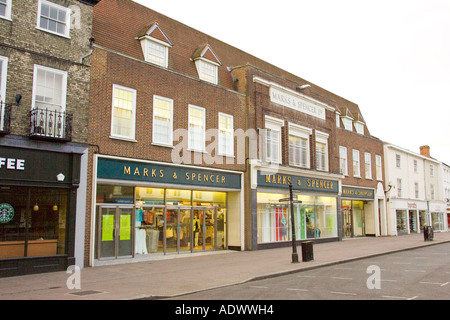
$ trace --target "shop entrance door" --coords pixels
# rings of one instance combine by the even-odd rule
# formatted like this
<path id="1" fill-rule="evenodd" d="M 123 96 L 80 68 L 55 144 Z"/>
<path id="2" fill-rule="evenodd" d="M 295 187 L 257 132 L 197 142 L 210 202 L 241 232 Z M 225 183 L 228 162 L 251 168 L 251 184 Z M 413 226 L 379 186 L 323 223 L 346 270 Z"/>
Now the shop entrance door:
<path id="1" fill-rule="evenodd" d="M 217 227 L 216 220 L 217 222 L 216 212 L 215 208 L 197 208 L 199 207 L 193 209 L 193 218 L 192 222 L 193 238 L 193 251 L 208 250 L 214 250 L 216 242 L 216 233 Z"/>
<path id="2" fill-rule="evenodd" d="M 192 210 L 189 208 L 172 208 L 168 207 L 165 211 L 164 225 L 164 229 L 165 239 L 164 237 L 165 248 L 164 253 L 182 252 L 191 251 L 192 238 L 191 223 L 192 219 L 191 214 Z"/>
<path id="3" fill-rule="evenodd" d="M 132 257 L 133 254 L 132 235 L 133 207 L 102 206 L 98 208 L 98 255 L 99 259 L 111 259 L 125 257 Z"/>
<path id="4" fill-rule="evenodd" d="M 342 212 L 343 220 L 343 237 L 346 238 L 352 237 L 352 211 L 348 208 L 343 208 Z"/>

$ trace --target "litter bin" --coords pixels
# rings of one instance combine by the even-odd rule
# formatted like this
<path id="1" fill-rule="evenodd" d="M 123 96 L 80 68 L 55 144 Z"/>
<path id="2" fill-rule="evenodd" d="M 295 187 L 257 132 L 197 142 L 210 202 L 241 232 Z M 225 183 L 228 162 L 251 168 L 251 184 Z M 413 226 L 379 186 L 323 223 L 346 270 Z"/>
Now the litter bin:
<path id="1" fill-rule="evenodd" d="M 434 232 L 432 227 L 430 226 L 424 226 L 424 231 L 423 229 L 424 236 L 424 240 L 427 241 L 433 241 L 434 239 Z"/>
<path id="2" fill-rule="evenodd" d="M 314 260 L 313 251 L 313 242 L 311 241 L 301 242 L 302 252 L 302 261 L 305 262 L 311 261 Z"/>

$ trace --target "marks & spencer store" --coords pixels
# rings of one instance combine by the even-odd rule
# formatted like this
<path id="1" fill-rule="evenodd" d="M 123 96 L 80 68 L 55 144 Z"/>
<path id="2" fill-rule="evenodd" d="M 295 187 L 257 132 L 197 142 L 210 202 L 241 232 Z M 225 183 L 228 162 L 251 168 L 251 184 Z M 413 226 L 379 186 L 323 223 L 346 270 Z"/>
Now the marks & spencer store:
<path id="1" fill-rule="evenodd" d="M 156 258 L 163 255 L 232 249 L 241 250 L 243 246 L 243 209 L 242 174 L 238 172 L 175 165 L 164 163 L 148 162 L 112 157 L 97 156 L 96 164 L 95 221 L 93 221 L 95 233 L 92 257 L 93 265 L 99 265 L 110 260 L 123 259 L 137 259 Z"/>
<path id="2" fill-rule="evenodd" d="M 257 181 L 256 197 L 252 211 L 257 220 L 257 240 L 257 248 L 261 249 L 286 245 L 290 244 L 292 240 L 292 234 L 291 217 L 289 207 L 289 202 L 279 202 L 289 197 L 289 182 L 293 187 L 293 197 L 298 202 L 293 204 L 296 235 L 297 240 L 319 239 L 338 240 L 338 209 L 339 180 L 321 176 L 304 176 L 280 172 L 275 174 L 257 170 Z"/>

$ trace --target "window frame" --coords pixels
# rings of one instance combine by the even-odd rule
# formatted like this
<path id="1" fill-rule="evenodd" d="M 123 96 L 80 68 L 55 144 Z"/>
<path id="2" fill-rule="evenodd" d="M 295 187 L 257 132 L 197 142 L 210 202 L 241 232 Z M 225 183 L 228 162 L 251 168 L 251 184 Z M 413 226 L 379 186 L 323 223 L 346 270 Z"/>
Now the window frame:
<path id="1" fill-rule="evenodd" d="M 12 14 L 11 6 L 12 8 L 12 0 L 6 0 L 5 7 L 5 15 L 0 15 L 0 18 L 7 20 L 12 21 L 11 12 Z"/>
<path id="2" fill-rule="evenodd" d="M 376 169 L 376 177 L 377 181 L 381 181 L 383 180 L 383 176 L 382 165 L 383 167 L 382 161 L 382 157 L 379 155 L 375 155 Z"/>
<path id="3" fill-rule="evenodd" d="M 141 44 L 144 56 L 145 61 L 150 63 L 164 68 L 168 68 L 169 52 L 170 45 L 164 42 L 149 36 L 146 36 L 141 39 Z M 160 63 L 151 59 L 149 59 L 150 48 L 149 47 L 150 44 L 154 44 L 159 46 L 164 49 L 164 62 Z"/>
<path id="4" fill-rule="evenodd" d="M 111 117 L 111 129 L 110 134 L 111 132 L 110 138 L 111 138 L 135 142 L 136 120 L 136 108 L 137 92 L 135 89 L 115 84 L 113 84 L 112 94 Z M 131 121 L 130 126 L 130 136 L 119 135 L 114 133 L 114 111 L 115 107 L 114 102 L 115 96 L 115 92 L 118 88 L 118 90 L 128 91 L 133 94 L 132 103 L 132 116 L 130 120 Z"/>
<path id="5" fill-rule="evenodd" d="M 206 110 L 205 108 L 194 105 L 189 104 L 188 107 L 188 150 L 192 151 L 201 152 L 206 152 L 206 145 L 205 147 L 206 141 Z M 191 111 L 192 109 L 196 109 L 202 112 L 202 133 L 201 131 L 202 139 L 201 144 L 202 144 L 201 148 L 196 148 L 192 146 L 191 137 L 192 139 L 191 132 Z"/>
<path id="6" fill-rule="evenodd" d="M 8 57 L 0 56 L 0 61 L 2 64 L 0 78 L 0 101 L 5 102 L 6 102 L 6 93 L 7 77 L 8 61 L 9 61 Z"/>
<path id="7" fill-rule="evenodd" d="M 342 175 L 348 176 L 348 152 L 347 147 L 343 146 L 339 146 L 339 151 L 340 167 L 340 171 Z M 345 165 L 343 168 L 343 159 L 345 161 Z M 345 159 L 343 156 L 344 152 L 345 154 Z"/>
<path id="8" fill-rule="evenodd" d="M 71 20 L 71 9 L 49 1 L 45 0 L 39 0 L 38 2 L 37 23 L 36 28 L 42 31 L 52 34 L 67 38 L 70 38 Z M 46 29 L 40 26 L 40 22 L 42 7 L 42 5 L 47 5 L 50 7 L 56 8 L 56 9 L 65 11 L 66 15 L 65 19 L 65 23 L 66 29 L 64 34 L 59 32 Z"/>
<path id="9" fill-rule="evenodd" d="M 310 162 L 310 137 L 312 134 L 312 129 L 295 124 L 292 123 L 288 123 L 289 133 L 289 165 L 292 166 L 309 169 L 311 165 Z M 306 140 L 305 157 L 305 163 L 296 163 L 292 161 L 292 151 L 293 147 L 291 145 L 291 136 L 304 140 Z M 295 157 L 301 159 L 301 152 Z"/>
<path id="10" fill-rule="evenodd" d="M 353 172 L 353 177 L 360 178 L 361 178 L 361 169 L 360 162 L 361 164 L 360 158 L 360 154 L 359 150 L 355 149 L 352 149 L 352 154 Z M 358 170 L 355 170 L 356 169 Z"/>
<path id="11" fill-rule="evenodd" d="M 168 98 L 156 95 L 154 95 L 153 98 L 153 105 L 152 126 L 152 144 L 162 146 L 172 147 L 173 145 L 173 109 L 174 103 L 173 99 Z M 168 120 L 169 125 L 168 132 L 169 136 L 168 137 L 167 136 L 168 142 L 166 142 L 156 141 L 155 134 L 155 126 L 157 113 L 156 110 L 156 101 L 159 100 L 167 102 L 170 104 L 169 109 L 169 122 Z"/>
<path id="12" fill-rule="evenodd" d="M 62 82 L 61 89 L 62 87 L 61 98 L 61 105 L 62 109 L 61 112 L 65 112 L 66 110 L 67 88 L 68 80 L 67 82 L 68 75 L 67 71 L 65 71 L 44 66 L 35 64 L 34 66 L 33 79 L 33 90 L 32 97 L 31 110 L 34 110 L 36 107 L 37 82 L 37 78 L 38 70 L 41 70 L 46 72 L 50 72 L 61 75 L 62 77 Z"/>
<path id="13" fill-rule="evenodd" d="M 277 164 L 282 164 L 282 128 L 284 125 L 284 120 L 279 119 L 265 115 L 265 148 L 266 148 L 264 157 L 266 162 Z M 269 141 L 268 137 L 270 134 L 270 132 L 275 132 L 278 134 L 277 145 L 277 160 L 273 156 L 273 147 L 272 149 L 273 143 L 270 147 L 271 153 L 271 157 L 269 158 L 267 153 L 269 145 L 268 146 Z"/>
<path id="14" fill-rule="evenodd" d="M 368 179 L 372 179 L 372 164 L 371 153 L 365 152 L 364 154 L 365 172 L 365 178 Z"/>
<path id="15" fill-rule="evenodd" d="M 234 156 L 234 117 L 231 115 L 225 113 L 219 112 L 218 115 L 218 155 L 231 157 Z M 223 135 L 221 131 L 226 131 L 228 136 L 229 134 L 230 136 L 230 142 L 229 150 L 224 149 L 225 146 L 222 145 L 222 141 L 221 136 Z M 222 129 L 221 127 L 221 123 L 220 118 L 223 117 L 231 119 L 231 128 L 227 129 Z"/>
<path id="16" fill-rule="evenodd" d="M 200 80 L 216 85 L 218 85 L 218 72 L 219 66 L 218 64 L 211 61 L 203 58 L 198 58 L 195 62 L 197 70 L 199 77 Z M 204 70 L 206 66 L 211 66 L 214 70 L 214 76 L 213 74 L 214 79 L 210 80 L 209 77 L 205 77 L 206 72 L 205 74 Z"/>
<path id="17" fill-rule="evenodd" d="M 319 171 L 323 171 L 328 172 L 329 170 L 329 157 L 328 152 L 329 154 L 329 148 L 328 141 L 329 135 L 325 133 L 318 131 L 316 131 L 315 143 L 316 145 L 316 169 Z M 324 161 L 323 168 L 319 167 L 319 163 L 318 159 L 319 159 L 318 153 L 319 151 L 317 147 L 318 142 L 319 143 L 324 145 Z"/>

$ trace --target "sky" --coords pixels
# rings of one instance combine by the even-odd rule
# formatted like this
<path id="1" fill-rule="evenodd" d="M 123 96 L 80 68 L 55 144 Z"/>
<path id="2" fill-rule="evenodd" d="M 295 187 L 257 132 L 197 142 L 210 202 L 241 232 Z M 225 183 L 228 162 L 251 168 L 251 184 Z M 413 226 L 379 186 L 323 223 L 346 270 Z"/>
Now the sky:
<path id="1" fill-rule="evenodd" d="M 429 145 L 431 157 L 450 165 L 450 100 L 448 96 L 450 89 L 450 0 L 442 0 L 279 0 L 275 1 L 261 0 L 191 1 L 181 0 L 134 0 L 152 9 L 268 62 L 359 105 L 362 114 L 372 136 L 419 154 L 421 145 Z"/>

